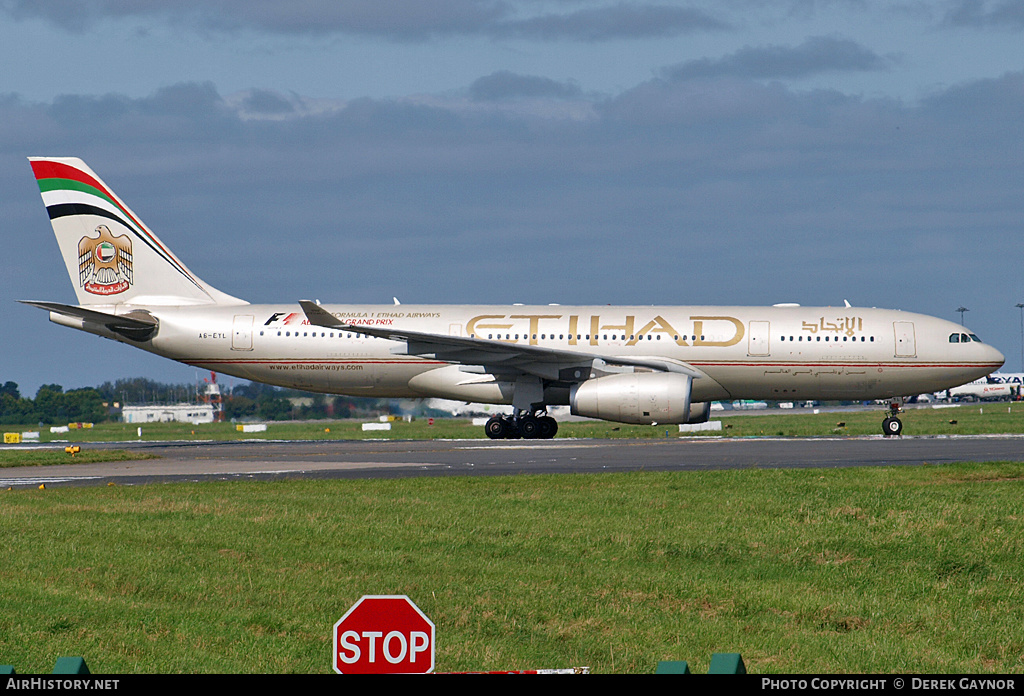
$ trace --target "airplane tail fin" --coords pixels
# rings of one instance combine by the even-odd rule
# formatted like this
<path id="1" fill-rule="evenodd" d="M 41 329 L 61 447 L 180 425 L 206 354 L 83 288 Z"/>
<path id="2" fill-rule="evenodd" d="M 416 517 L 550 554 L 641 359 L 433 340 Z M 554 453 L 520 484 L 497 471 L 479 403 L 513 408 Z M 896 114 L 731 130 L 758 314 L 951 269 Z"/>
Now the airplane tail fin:
<path id="1" fill-rule="evenodd" d="M 248 304 L 206 284 L 191 272 L 98 177 L 82 160 L 75 158 L 29 158 L 59 246 L 80 305 L 171 305 Z"/>

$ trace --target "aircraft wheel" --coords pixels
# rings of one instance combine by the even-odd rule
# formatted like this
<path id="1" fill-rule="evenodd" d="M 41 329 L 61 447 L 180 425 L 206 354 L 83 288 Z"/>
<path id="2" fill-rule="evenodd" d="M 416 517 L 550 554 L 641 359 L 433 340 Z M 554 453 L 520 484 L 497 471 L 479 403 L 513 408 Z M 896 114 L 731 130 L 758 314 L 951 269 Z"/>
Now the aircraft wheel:
<path id="1" fill-rule="evenodd" d="M 529 415 L 518 419 L 519 432 L 524 439 L 535 439 L 541 436 L 541 427 L 537 418 Z"/>
<path id="2" fill-rule="evenodd" d="M 517 420 L 511 416 L 505 416 L 504 421 L 507 429 L 507 433 L 506 437 L 509 439 L 519 439 L 523 436 Z"/>
<path id="3" fill-rule="evenodd" d="M 557 421 L 553 418 L 549 416 L 544 416 L 538 419 L 540 427 L 540 432 L 539 437 L 542 439 L 553 439 L 558 429 Z"/>
<path id="4" fill-rule="evenodd" d="M 882 429 L 885 437 L 896 436 L 901 436 L 903 425 L 899 418 L 893 417 L 888 417 L 883 422 Z"/>
<path id="5" fill-rule="evenodd" d="M 504 419 L 499 416 L 489 418 L 484 427 L 486 435 L 491 439 L 504 439 L 509 437 L 509 429 Z"/>

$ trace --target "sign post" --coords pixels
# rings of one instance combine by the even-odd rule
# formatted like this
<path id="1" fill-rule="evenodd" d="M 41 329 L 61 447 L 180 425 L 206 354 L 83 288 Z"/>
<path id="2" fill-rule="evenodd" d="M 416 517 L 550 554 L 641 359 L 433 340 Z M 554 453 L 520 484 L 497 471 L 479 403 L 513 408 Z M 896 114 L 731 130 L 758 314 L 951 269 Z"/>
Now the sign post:
<path id="1" fill-rule="evenodd" d="M 406 595 L 369 595 L 361 597 L 334 626 L 334 643 L 333 666 L 336 672 L 345 674 L 428 673 L 433 671 L 435 654 L 435 625 Z"/>

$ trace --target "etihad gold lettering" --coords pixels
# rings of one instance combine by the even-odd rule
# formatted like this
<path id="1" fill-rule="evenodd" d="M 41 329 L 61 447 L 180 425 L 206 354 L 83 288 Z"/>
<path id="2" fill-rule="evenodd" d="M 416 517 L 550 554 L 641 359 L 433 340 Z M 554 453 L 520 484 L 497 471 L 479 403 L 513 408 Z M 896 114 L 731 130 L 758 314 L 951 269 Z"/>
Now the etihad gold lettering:
<path id="1" fill-rule="evenodd" d="M 505 319 L 506 315 L 483 315 L 472 318 L 467 324 L 466 330 L 469 335 L 475 335 L 478 329 L 509 330 L 514 325 L 511 323 L 503 324 L 487 323 L 478 323 L 482 320 L 489 319 Z"/>
<path id="2" fill-rule="evenodd" d="M 694 323 L 693 333 L 696 337 L 693 343 L 694 346 L 716 346 L 725 347 L 734 345 L 740 342 L 743 338 L 745 334 L 744 326 L 742 322 L 734 317 L 722 316 L 691 316 L 690 318 Z M 704 326 L 704 322 L 724 322 L 731 322 L 734 327 L 734 333 L 732 337 L 728 339 L 720 341 L 707 340 Z"/>
<path id="3" fill-rule="evenodd" d="M 664 333 L 673 338 L 677 344 L 682 346 L 687 345 L 683 338 L 675 328 L 665 319 L 662 316 L 658 315 L 637 332 L 634 339 L 628 342 L 627 345 L 633 345 L 640 340 L 647 334 L 660 333 Z"/>
<path id="4" fill-rule="evenodd" d="M 631 315 L 626 315 L 624 324 L 619 325 L 607 324 L 599 326 L 601 331 L 610 330 L 619 331 L 633 339 L 634 335 L 635 316 Z M 597 345 L 595 331 L 592 331 L 591 345 Z M 595 316 L 591 318 L 592 329 L 595 324 L 595 320 L 600 318 Z M 631 346 L 634 343 L 626 343 Z"/>
<path id="5" fill-rule="evenodd" d="M 541 319 L 560 319 L 562 315 L 510 315 L 509 319 L 530 319 L 530 325 L 528 337 L 530 345 L 537 345 L 538 341 L 537 339 L 539 328 L 539 323 Z"/>
<path id="6" fill-rule="evenodd" d="M 487 335 L 489 330 L 496 333 L 495 339 L 514 343 L 524 339 L 536 346 L 543 335 L 554 339 L 556 330 L 551 323 L 560 320 L 567 322 L 567 334 L 558 333 L 570 345 L 578 345 L 582 342 L 598 347 L 608 337 L 606 332 L 612 332 L 613 340 L 618 340 L 621 335 L 628 346 L 634 346 L 647 337 L 656 334 L 664 334 L 679 346 L 727 347 L 738 344 L 745 336 L 744 323 L 737 318 L 728 316 L 691 316 L 693 343 L 688 342 L 687 332 L 681 331 L 671 322 L 664 316 L 659 314 L 646 321 L 638 331 L 637 315 L 625 315 L 619 320 L 596 314 L 583 317 L 576 315 L 521 314 L 507 315 L 493 315 L 474 316 L 466 324 L 467 333 L 479 337 Z M 580 332 L 580 323 L 590 327 L 585 338 Z"/>
<path id="7" fill-rule="evenodd" d="M 595 346 L 599 344 L 598 339 L 598 333 L 600 330 L 599 323 L 600 325 L 600 317 L 597 315 L 592 315 L 590 323 L 590 345 Z"/>

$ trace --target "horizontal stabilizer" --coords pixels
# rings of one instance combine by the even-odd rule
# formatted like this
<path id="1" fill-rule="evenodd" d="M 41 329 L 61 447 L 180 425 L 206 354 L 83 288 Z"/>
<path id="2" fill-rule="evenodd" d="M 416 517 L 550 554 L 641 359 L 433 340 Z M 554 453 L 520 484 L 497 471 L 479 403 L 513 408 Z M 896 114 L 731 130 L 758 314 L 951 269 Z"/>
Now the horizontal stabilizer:
<path id="1" fill-rule="evenodd" d="M 139 341 L 146 340 L 155 334 L 159 325 L 159 321 L 145 310 L 136 310 L 124 315 L 117 315 L 77 306 L 54 302 L 44 301 L 28 301 L 22 300 L 18 302 L 40 308 L 62 316 L 75 318 L 93 324 L 103 326 L 113 332 L 132 340 Z"/>

